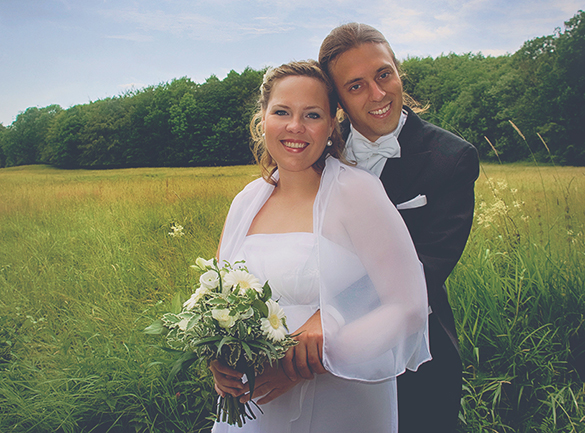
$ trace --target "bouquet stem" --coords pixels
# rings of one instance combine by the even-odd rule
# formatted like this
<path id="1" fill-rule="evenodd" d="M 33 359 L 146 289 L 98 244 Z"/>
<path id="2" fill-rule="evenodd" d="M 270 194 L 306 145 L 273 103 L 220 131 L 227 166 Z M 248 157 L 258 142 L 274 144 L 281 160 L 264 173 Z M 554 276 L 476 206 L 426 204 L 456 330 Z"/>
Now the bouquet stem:
<path id="1" fill-rule="evenodd" d="M 234 397 L 227 393 L 226 396 L 218 398 L 218 403 L 216 407 L 216 421 L 226 422 L 231 425 L 237 424 L 239 428 L 246 423 L 246 419 L 252 420 L 256 418 L 250 406 L 250 402 L 242 403 L 239 401 L 239 397 Z M 262 413 L 262 410 L 252 401 L 252 402 Z"/>

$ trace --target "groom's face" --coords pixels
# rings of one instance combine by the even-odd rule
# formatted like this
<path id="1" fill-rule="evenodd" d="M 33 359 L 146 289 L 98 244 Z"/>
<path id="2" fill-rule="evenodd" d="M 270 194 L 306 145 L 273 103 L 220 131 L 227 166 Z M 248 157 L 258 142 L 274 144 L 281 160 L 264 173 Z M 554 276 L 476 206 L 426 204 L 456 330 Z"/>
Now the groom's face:
<path id="1" fill-rule="evenodd" d="M 331 63 L 329 69 L 339 95 L 340 101 L 354 128 L 371 141 L 375 141 L 380 137 L 390 133 L 397 127 L 400 117 L 403 103 L 402 90 L 402 83 L 389 49 L 386 45 L 378 43 L 365 43 L 342 54 Z"/>

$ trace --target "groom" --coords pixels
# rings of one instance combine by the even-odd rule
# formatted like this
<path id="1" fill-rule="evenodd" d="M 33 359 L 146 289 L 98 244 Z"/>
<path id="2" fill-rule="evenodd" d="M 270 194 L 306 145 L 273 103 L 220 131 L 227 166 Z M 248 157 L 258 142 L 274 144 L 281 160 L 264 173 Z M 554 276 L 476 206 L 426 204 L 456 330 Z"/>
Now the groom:
<path id="1" fill-rule="evenodd" d="M 466 244 L 472 223 L 474 203 L 474 183 L 479 173 L 478 153 L 472 145 L 450 133 L 420 119 L 409 107 L 405 106 L 399 65 L 389 44 L 381 33 L 368 25 L 351 23 L 336 28 L 326 37 L 320 48 L 319 59 L 321 66 L 335 84 L 341 105 L 349 120 L 345 125 L 344 137 L 347 141 L 348 159 L 379 176 L 389 197 L 400 212 L 409 230 L 425 271 L 429 304 L 429 329 L 432 360 L 420 366 L 417 372 L 408 372 L 398 377 L 399 433 L 455 432 L 460 403 L 462 375 L 455 325 L 444 284 L 460 257 Z"/>

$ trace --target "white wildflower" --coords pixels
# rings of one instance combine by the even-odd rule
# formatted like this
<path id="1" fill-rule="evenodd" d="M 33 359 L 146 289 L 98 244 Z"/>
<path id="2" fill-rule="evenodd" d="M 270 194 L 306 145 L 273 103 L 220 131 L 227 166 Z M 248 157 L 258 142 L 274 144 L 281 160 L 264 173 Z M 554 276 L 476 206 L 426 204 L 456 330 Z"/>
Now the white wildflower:
<path id="1" fill-rule="evenodd" d="M 270 339 L 274 341 L 280 341 L 284 339 L 286 335 L 286 329 L 284 326 L 283 320 L 285 316 L 284 310 L 273 300 L 268 300 L 266 304 L 268 308 L 268 318 L 261 318 L 261 328 L 264 334 Z"/>
<path id="2" fill-rule="evenodd" d="M 184 233 L 183 232 L 183 227 L 180 225 L 176 225 L 174 224 L 171 228 L 172 231 L 168 233 L 171 237 L 183 236 L 186 234 Z"/>

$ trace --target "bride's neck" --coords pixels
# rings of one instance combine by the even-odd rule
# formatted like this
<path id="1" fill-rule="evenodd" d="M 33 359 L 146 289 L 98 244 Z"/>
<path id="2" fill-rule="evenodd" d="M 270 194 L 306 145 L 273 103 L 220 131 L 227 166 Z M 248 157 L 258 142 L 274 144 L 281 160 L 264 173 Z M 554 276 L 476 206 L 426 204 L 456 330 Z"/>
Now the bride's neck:
<path id="1" fill-rule="evenodd" d="M 280 195 L 284 195 L 292 197 L 314 197 L 317 193 L 319 188 L 321 175 L 311 168 L 310 170 L 299 172 L 279 172 L 279 180 L 276 187 L 276 192 Z"/>

